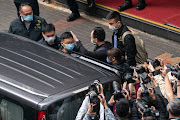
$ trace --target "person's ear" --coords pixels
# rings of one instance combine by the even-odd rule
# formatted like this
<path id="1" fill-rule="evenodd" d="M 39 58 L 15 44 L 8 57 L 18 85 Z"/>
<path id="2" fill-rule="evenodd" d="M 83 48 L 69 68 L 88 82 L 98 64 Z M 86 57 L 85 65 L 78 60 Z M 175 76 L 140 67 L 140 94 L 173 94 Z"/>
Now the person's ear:
<path id="1" fill-rule="evenodd" d="M 45 35 L 42 31 L 42 35 L 45 39 Z"/>
<path id="2" fill-rule="evenodd" d="M 94 39 L 95 41 L 96 44 L 98 41 L 98 39 L 97 38 Z"/>
<path id="3" fill-rule="evenodd" d="M 112 61 L 113 63 L 116 59 L 114 56 L 112 59 Z"/>
<path id="4" fill-rule="evenodd" d="M 23 14 L 20 10 L 19 12 L 20 16 L 23 16 Z"/>
<path id="5" fill-rule="evenodd" d="M 169 106 L 167 104 L 167 110 L 169 113 Z"/>
<path id="6" fill-rule="evenodd" d="M 119 21 L 117 22 L 118 26 L 121 26 L 121 21 Z"/>
<path id="7" fill-rule="evenodd" d="M 64 48 L 65 46 L 65 45 L 62 41 L 61 44 Z"/>

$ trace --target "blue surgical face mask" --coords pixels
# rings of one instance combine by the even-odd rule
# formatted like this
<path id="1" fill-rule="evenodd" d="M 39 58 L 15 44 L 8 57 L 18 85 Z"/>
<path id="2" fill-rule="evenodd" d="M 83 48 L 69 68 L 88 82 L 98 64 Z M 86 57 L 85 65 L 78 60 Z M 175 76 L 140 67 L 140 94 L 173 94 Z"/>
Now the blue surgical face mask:
<path id="1" fill-rule="evenodd" d="M 70 44 L 65 44 L 65 49 L 69 51 L 72 51 L 74 49 L 75 45 L 74 43 Z"/>
<path id="2" fill-rule="evenodd" d="M 30 22 L 33 21 L 33 15 L 27 15 L 29 16 L 25 16 L 23 17 L 24 21 Z"/>
<path id="3" fill-rule="evenodd" d="M 106 59 L 107 63 L 112 64 L 112 61 L 111 63 L 108 57 Z"/>
<path id="4" fill-rule="evenodd" d="M 95 45 L 97 44 L 93 42 L 92 37 L 91 39 L 91 43 L 94 45 Z"/>

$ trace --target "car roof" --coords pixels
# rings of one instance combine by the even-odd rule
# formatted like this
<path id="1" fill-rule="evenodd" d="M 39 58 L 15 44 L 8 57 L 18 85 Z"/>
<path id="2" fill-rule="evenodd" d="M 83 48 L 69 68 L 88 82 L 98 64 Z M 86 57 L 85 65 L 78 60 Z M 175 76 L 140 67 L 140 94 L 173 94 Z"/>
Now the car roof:
<path id="1" fill-rule="evenodd" d="M 20 36 L 14 35 L 7 33 L 0 33 L 0 84 L 2 87 L 0 88 L 6 95 L 11 89 L 12 91 L 10 93 L 13 98 L 19 98 L 26 99 L 27 101 L 32 103 L 32 106 L 37 104 L 41 101 L 51 96 L 62 93 L 61 95 L 80 89 L 88 85 L 96 79 L 101 79 L 103 82 L 108 81 L 107 78 L 111 77 L 116 75 L 109 71 L 96 66 L 73 57 L 65 54 L 61 52 L 39 44 L 35 42 Z M 102 79 L 102 78 L 106 78 L 106 79 Z M 50 101 L 48 98 L 48 102 Z"/>

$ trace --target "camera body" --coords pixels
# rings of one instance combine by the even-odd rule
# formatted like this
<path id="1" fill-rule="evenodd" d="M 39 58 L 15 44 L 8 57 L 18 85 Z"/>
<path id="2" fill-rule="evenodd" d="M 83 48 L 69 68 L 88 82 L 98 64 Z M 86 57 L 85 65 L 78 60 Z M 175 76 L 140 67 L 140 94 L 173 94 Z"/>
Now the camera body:
<path id="1" fill-rule="evenodd" d="M 100 90 L 101 92 L 101 87 L 99 83 L 101 82 L 99 80 L 95 80 L 89 87 L 89 91 L 95 91 L 98 95 L 99 92 Z M 98 90 L 99 87 L 99 91 Z M 97 87 L 98 87 L 98 88 L 97 89 Z"/>
<path id="2" fill-rule="evenodd" d="M 168 63 L 166 64 L 167 68 L 168 68 L 172 71 L 176 71 L 176 73 L 179 69 L 178 66 L 174 66 Z"/>
<path id="3" fill-rule="evenodd" d="M 160 69 L 153 71 L 151 74 L 154 76 L 158 75 L 162 73 L 160 70 Z"/>
<path id="4" fill-rule="evenodd" d="M 147 64 L 151 63 L 154 68 L 160 66 L 160 61 L 157 59 L 147 59 Z"/>
<path id="5" fill-rule="evenodd" d="M 151 78 L 148 76 L 148 73 L 147 75 L 139 74 L 139 77 L 142 78 L 143 83 L 146 84 L 150 82 L 151 82 Z"/>
<path id="6" fill-rule="evenodd" d="M 145 68 L 142 66 L 138 67 L 132 66 L 130 66 L 130 70 L 133 74 L 134 70 L 135 69 L 138 74 L 144 73 L 145 72 Z"/>
<path id="7" fill-rule="evenodd" d="M 124 98 L 123 94 L 122 96 L 123 92 L 126 96 L 127 93 L 124 91 L 119 90 L 121 89 L 119 83 L 117 81 L 113 81 L 112 86 L 113 86 L 114 94 L 113 92 L 114 98 L 114 100 L 119 100 L 120 98 Z"/>
<path id="8" fill-rule="evenodd" d="M 149 96 L 148 88 L 143 85 L 145 84 L 141 83 L 140 82 L 140 87 L 142 87 L 143 91 L 142 89 L 141 95 L 142 97 L 147 96 Z"/>
<path id="9" fill-rule="evenodd" d="M 134 82 L 136 81 L 131 78 L 136 78 L 134 75 L 133 77 L 131 73 L 126 73 L 126 76 L 125 74 L 124 79 L 125 83 L 127 80 L 128 85 L 130 83 L 136 83 Z"/>
<path id="10" fill-rule="evenodd" d="M 100 103 L 100 101 L 98 97 L 99 93 L 101 90 L 100 81 L 99 80 L 95 80 L 89 87 L 89 91 L 90 91 L 89 95 L 90 103 L 96 104 Z M 99 92 L 98 90 L 99 87 Z M 97 89 L 97 87 L 98 87 L 98 88 Z"/>
<path id="11" fill-rule="evenodd" d="M 143 117 L 147 117 L 150 116 L 158 118 L 160 116 L 159 111 L 155 110 L 154 110 L 151 108 L 149 108 L 145 107 L 145 104 L 139 100 L 137 98 L 136 103 L 136 107 L 139 108 L 140 108 L 140 109 L 143 113 Z"/>
<path id="12" fill-rule="evenodd" d="M 171 75 L 174 76 L 179 80 L 180 80 L 180 71 L 177 72 L 173 71 L 172 70 Z"/>
<path id="13" fill-rule="evenodd" d="M 98 95 L 95 91 L 90 91 L 89 95 L 90 103 L 97 104 L 101 103 L 100 102 L 100 98 L 99 100 Z"/>

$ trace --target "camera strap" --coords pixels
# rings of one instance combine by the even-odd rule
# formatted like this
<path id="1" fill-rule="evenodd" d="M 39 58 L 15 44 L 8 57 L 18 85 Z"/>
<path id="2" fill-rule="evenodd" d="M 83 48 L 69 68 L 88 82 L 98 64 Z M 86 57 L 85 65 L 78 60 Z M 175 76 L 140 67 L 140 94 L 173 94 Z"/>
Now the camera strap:
<path id="1" fill-rule="evenodd" d="M 100 104 L 101 103 L 97 104 L 96 109 L 95 113 L 96 111 L 96 114 L 94 120 L 99 120 L 100 116 L 99 112 L 100 110 Z"/>

